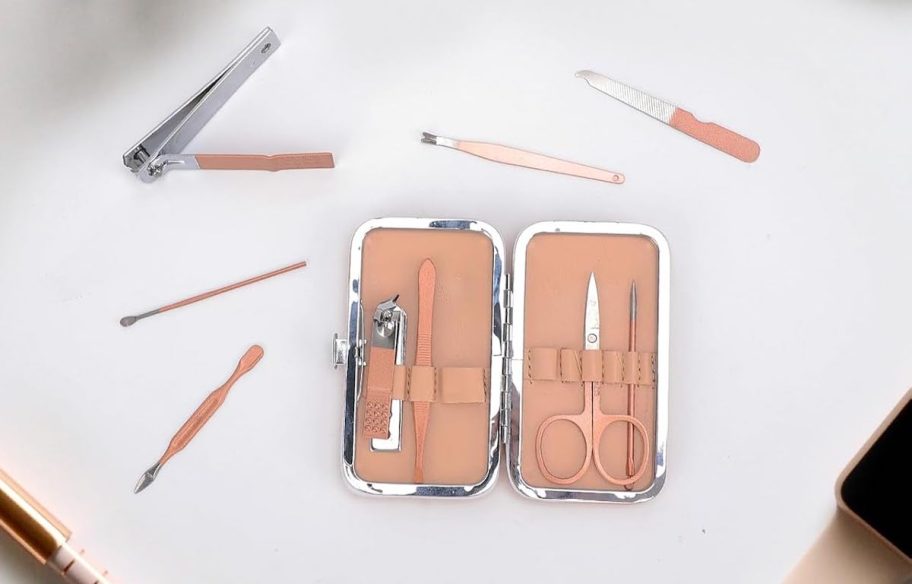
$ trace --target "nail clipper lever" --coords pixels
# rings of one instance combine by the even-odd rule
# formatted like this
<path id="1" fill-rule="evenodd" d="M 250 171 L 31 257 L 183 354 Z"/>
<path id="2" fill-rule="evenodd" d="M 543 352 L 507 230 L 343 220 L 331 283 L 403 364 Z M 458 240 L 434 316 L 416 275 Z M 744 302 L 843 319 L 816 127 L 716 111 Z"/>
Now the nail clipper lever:
<path id="1" fill-rule="evenodd" d="M 248 154 L 187 154 L 182 151 L 215 114 L 258 67 L 266 61 L 281 44 L 277 36 L 268 26 L 260 32 L 242 51 L 211 80 L 123 155 L 123 164 L 145 182 L 153 182 L 170 169 L 199 170 L 261 170 L 274 171 L 292 169 L 333 168 L 334 160 L 331 153 L 296 153 L 272 155 Z"/>
<path id="2" fill-rule="evenodd" d="M 392 399 L 393 381 L 395 365 L 403 365 L 405 357 L 405 343 L 407 335 L 407 313 L 396 303 L 398 295 L 381 303 L 377 308 L 372 318 L 373 326 L 368 359 L 368 367 L 365 430 L 371 438 L 371 449 L 375 451 L 401 451 L 402 399 Z"/>

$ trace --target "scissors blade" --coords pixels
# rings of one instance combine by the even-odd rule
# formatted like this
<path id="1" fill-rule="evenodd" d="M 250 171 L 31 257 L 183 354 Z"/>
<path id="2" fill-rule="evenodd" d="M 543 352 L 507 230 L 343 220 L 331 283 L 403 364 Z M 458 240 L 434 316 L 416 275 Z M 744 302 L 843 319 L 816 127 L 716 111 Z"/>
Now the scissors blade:
<path id="1" fill-rule="evenodd" d="M 587 350 L 600 350 L 600 319 L 598 291 L 594 273 L 591 273 L 588 284 L 587 297 L 585 316 L 585 329 L 584 348 Z"/>

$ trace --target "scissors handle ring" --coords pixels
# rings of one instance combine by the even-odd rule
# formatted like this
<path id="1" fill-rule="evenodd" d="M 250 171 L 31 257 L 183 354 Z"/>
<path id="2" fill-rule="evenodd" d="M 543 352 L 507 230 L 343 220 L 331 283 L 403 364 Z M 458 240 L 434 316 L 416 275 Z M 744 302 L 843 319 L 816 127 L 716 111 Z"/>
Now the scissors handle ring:
<path id="1" fill-rule="evenodd" d="M 562 485 L 568 485 L 576 482 L 586 473 L 590 466 L 592 458 L 592 441 L 591 418 L 586 411 L 582 414 L 556 415 L 547 418 L 539 427 L 536 439 L 536 455 L 540 471 L 548 481 Z M 544 434 L 551 425 L 562 421 L 569 422 L 578 428 L 583 436 L 585 443 L 585 457 L 581 466 L 577 472 L 569 477 L 561 477 L 554 474 L 550 471 L 545 460 L 543 449 Z"/>
<path id="2" fill-rule="evenodd" d="M 637 418 L 627 415 L 603 415 L 598 419 L 594 439 L 593 458 L 597 470 L 604 479 L 614 484 L 621 486 L 631 485 L 638 481 L 646 471 L 649 460 L 650 444 L 647 429 Z M 631 424 L 640 435 L 643 441 L 643 458 L 636 472 L 628 478 L 616 478 L 606 471 L 601 463 L 598 447 L 604 430 L 612 424 L 621 422 Z"/>

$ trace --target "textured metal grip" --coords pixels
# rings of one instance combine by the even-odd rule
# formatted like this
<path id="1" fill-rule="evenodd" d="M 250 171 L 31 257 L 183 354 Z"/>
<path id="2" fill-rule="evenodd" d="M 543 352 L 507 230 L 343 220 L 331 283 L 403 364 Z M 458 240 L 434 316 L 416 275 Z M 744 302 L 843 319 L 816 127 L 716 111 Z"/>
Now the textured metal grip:
<path id="1" fill-rule="evenodd" d="M 419 272 L 418 292 L 419 296 L 417 345 L 415 365 L 420 366 L 432 366 L 432 342 L 434 299 L 436 284 L 436 267 L 430 259 L 426 259 L 422 262 Z M 414 482 L 419 483 L 424 482 L 423 467 L 424 448 L 425 444 L 430 412 L 430 402 L 413 401 L 413 415 L 415 423 L 416 441 L 416 453 L 414 475 Z"/>
<path id="2" fill-rule="evenodd" d="M 196 154 L 195 157 L 199 168 L 205 170 L 250 170 L 275 171 L 298 169 L 323 169 L 334 168 L 334 161 L 332 153 L 299 153 L 268 155 L 246 154 Z"/>
<path id="3" fill-rule="evenodd" d="M 368 361 L 367 384 L 367 391 L 365 395 L 365 402 L 363 426 L 363 431 L 366 437 L 386 439 L 389 435 L 389 428 L 391 413 L 390 406 L 392 398 L 392 392 L 395 358 L 395 350 L 375 346 L 371 346 Z"/>

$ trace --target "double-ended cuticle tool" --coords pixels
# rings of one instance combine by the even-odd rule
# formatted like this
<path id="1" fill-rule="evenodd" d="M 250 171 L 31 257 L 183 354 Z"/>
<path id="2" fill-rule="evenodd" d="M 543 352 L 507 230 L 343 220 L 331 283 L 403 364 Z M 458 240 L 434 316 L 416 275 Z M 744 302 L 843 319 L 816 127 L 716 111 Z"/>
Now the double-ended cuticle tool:
<path id="1" fill-rule="evenodd" d="M 625 177 L 621 173 L 593 167 L 498 144 L 452 139 L 424 132 L 421 142 L 455 149 L 492 161 L 512 165 L 617 184 L 624 183 Z"/>
<path id="2" fill-rule="evenodd" d="M 333 154 L 327 152 L 268 155 L 252 154 L 183 154 L 183 150 L 212 117 L 259 66 L 265 62 L 281 44 L 277 36 L 268 26 L 262 31 L 217 75 L 123 155 L 123 164 L 145 182 L 152 182 L 171 169 L 198 170 L 256 170 L 275 171 L 293 169 L 334 168 Z"/>
<path id="3" fill-rule="evenodd" d="M 134 493 L 139 493 L 148 487 L 156 478 L 162 467 L 175 455 L 186 447 L 226 400 L 228 394 L 237 380 L 252 369 L 264 355 L 263 349 L 258 345 L 252 345 L 238 363 L 236 368 L 229 378 L 223 385 L 211 392 L 173 437 L 166 450 L 159 460 L 141 476 L 134 489 Z"/>

